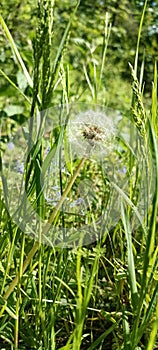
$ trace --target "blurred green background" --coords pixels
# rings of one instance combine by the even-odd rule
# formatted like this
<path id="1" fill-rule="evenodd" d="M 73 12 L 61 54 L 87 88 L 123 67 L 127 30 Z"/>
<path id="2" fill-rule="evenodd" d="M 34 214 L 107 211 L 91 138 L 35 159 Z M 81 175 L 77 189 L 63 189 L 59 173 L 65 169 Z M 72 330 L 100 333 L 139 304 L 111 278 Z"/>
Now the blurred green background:
<path id="1" fill-rule="evenodd" d="M 98 67 L 101 61 L 101 54 L 103 42 L 105 37 L 104 33 L 105 21 L 108 21 L 108 33 L 105 34 L 109 36 L 108 45 L 103 76 L 103 88 L 98 97 L 98 103 L 123 112 L 129 108 L 131 97 L 131 74 L 129 66 L 129 61 L 133 66 L 134 62 L 139 25 L 144 1 L 112 0 L 103 0 L 89 1 L 81 0 L 74 20 L 72 24 L 71 31 L 65 50 L 63 65 L 69 69 L 70 87 L 70 102 L 79 99 L 82 101 L 91 102 L 91 94 L 88 87 L 83 67 L 85 68 L 91 78 L 94 72 L 94 68 Z M 30 0 L 9 0 L 11 1 L 1 0 L 1 12 L 31 76 L 33 67 L 33 54 L 32 41 L 35 36 L 37 21 L 37 2 Z M 139 71 L 144 68 L 144 88 L 145 104 L 148 105 L 148 100 L 151 96 L 151 87 L 153 76 L 153 72 L 154 62 L 158 56 L 157 48 L 158 36 L 158 3 L 155 1 L 148 1 L 148 8 L 145 14 L 145 19 L 141 39 L 139 54 Z M 24 100 L 1 75 L 0 86 L 0 116 L 7 117 L 15 119 L 21 123 L 29 114 L 29 110 Z M 11 50 L 9 43 L 1 28 L 0 30 L 0 67 L 10 79 L 22 89 L 28 97 L 31 97 L 32 93 L 22 72 L 19 67 L 17 60 L 14 54 Z M 74 7 L 75 1 L 60 0 L 55 1 L 53 42 L 52 49 L 52 61 L 55 56 L 65 28 Z M 52 106 L 60 101 L 61 97 L 62 86 L 59 83 L 53 96 Z"/>

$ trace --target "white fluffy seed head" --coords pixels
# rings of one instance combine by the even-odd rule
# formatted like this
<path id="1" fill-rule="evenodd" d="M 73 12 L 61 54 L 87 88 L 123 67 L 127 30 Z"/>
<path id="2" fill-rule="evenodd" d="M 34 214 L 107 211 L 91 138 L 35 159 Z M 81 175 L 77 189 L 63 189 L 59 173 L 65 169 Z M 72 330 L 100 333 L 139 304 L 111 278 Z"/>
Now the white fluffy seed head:
<path id="1" fill-rule="evenodd" d="M 111 117 L 108 117 L 105 113 L 101 111 L 87 110 L 88 111 L 78 113 L 78 114 L 72 117 L 69 121 L 67 129 L 67 134 L 68 138 L 71 148 L 72 152 L 76 154 L 78 158 L 86 157 L 89 158 L 98 159 L 103 158 L 109 154 L 113 148 L 114 141 L 116 130 L 114 123 Z"/>

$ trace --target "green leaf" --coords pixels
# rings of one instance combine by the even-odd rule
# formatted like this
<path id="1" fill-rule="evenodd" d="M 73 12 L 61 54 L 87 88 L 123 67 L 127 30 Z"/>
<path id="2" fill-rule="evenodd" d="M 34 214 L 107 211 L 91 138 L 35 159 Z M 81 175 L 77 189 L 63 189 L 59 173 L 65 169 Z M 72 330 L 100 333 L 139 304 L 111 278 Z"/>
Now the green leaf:
<path id="1" fill-rule="evenodd" d="M 0 68 L 0 72 L 4 77 L 10 84 L 12 86 L 27 100 L 27 103 L 28 101 L 30 105 L 31 103 L 28 97 L 24 94 L 22 90 L 20 90 L 20 88 L 15 85 L 17 84 L 14 84 L 14 83 Z M 3 88 L 4 90 L 4 87 Z M 2 92 L 1 93 L 2 95 Z"/>
<path id="2" fill-rule="evenodd" d="M 17 76 L 17 82 L 20 90 L 24 91 L 26 88 L 28 84 L 27 80 L 24 74 L 20 71 L 18 71 Z"/>
<path id="3" fill-rule="evenodd" d="M 17 114 L 22 114 L 24 110 L 25 109 L 21 106 L 17 105 L 10 105 L 12 104 L 8 105 L 8 106 L 4 108 L 4 110 L 9 117 L 14 115 Z"/>
<path id="4" fill-rule="evenodd" d="M 7 305 L 7 301 L 5 301 L 0 295 L 0 304 L 3 305 L 1 311 L 0 312 L 0 316 L 2 316 L 5 310 L 6 310 L 9 315 L 16 320 L 17 319 L 17 315 L 16 317 L 15 312 L 12 312 L 15 310 L 12 311 Z"/>

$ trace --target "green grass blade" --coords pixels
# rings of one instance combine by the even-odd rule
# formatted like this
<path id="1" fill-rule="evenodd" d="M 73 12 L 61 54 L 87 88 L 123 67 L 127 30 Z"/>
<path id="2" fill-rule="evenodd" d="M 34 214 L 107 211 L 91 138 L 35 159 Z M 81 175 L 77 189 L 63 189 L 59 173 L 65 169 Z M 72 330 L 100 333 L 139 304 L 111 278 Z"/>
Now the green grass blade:
<path id="1" fill-rule="evenodd" d="M 157 301 L 156 311 L 155 320 L 153 322 L 152 328 L 149 338 L 148 344 L 146 348 L 146 350 L 153 350 L 155 347 L 155 342 L 158 332 L 158 303 Z"/>
<path id="2" fill-rule="evenodd" d="M 60 64 L 65 46 L 71 26 L 73 20 L 78 7 L 80 2 L 80 0 L 78 0 L 74 10 L 70 17 L 69 21 L 67 25 L 61 41 L 58 49 L 57 54 L 55 58 L 51 74 L 50 73 L 51 77 L 47 92 L 47 95 L 45 100 L 47 104 L 49 104 L 54 88 L 55 83 L 56 85 L 57 76 L 58 78 L 58 73 L 60 68 Z"/>
<path id="3" fill-rule="evenodd" d="M 154 73 L 154 81 L 152 87 L 152 124 L 157 136 L 158 136 L 158 125 L 157 108 L 157 62 L 155 62 Z"/>
<path id="4" fill-rule="evenodd" d="M 136 215 L 136 216 L 138 219 L 142 227 L 145 237 L 147 237 L 147 230 L 143 222 L 141 215 L 140 215 L 138 210 L 136 206 L 134 205 L 130 199 L 126 194 L 118 185 L 111 181 L 110 180 L 110 184 L 115 188 L 118 193 L 119 195 L 120 193 L 121 198 L 123 198 L 128 205 L 129 205 Z"/>
<path id="5" fill-rule="evenodd" d="M 135 269 L 134 259 L 132 245 L 132 238 L 129 220 L 127 212 L 122 202 L 121 205 L 122 220 L 125 232 L 125 235 L 127 243 L 128 261 L 128 269 L 130 285 L 131 289 L 131 293 L 133 308 L 135 310 L 137 306 L 138 297 L 137 286 L 136 276 Z"/>
<path id="6" fill-rule="evenodd" d="M 140 44 L 141 35 L 144 19 L 145 13 L 147 6 L 147 4 L 148 0 L 145 0 L 145 1 L 142 14 L 140 22 L 138 34 L 137 45 L 135 59 L 134 70 L 136 75 L 137 75 L 138 59 L 139 50 Z"/>
<path id="7" fill-rule="evenodd" d="M 100 82 L 101 82 L 103 74 L 103 72 L 105 64 L 105 59 L 107 51 L 108 44 L 110 36 L 111 30 L 111 23 L 109 23 L 109 14 L 110 13 L 106 12 L 105 21 L 104 33 L 103 44 L 102 59 L 100 73 Z"/>
<path id="8" fill-rule="evenodd" d="M 116 323 L 112 325 L 112 326 L 99 336 L 100 337 L 96 339 L 87 350 L 95 350 L 98 345 L 100 345 L 103 340 L 105 340 L 108 335 L 114 331 L 116 327 L 118 327 L 119 322 Z"/>
<path id="9" fill-rule="evenodd" d="M 0 24 L 1 24 L 4 31 L 8 39 L 12 49 L 15 54 L 20 65 L 27 80 L 30 87 L 33 88 L 33 83 L 32 78 L 31 78 L 25 65 L 18 50 L 13 38 L 3 18 L 1 14 L 0 17 Z"/>
<path id="10" fill-rule="evenodd" d="M 7 307 L 7 303 L 0 295 L 0 303 L 2 306 L 0 313 L 0 317 L 2 316 L 5 310 L 6 310 L 10 317 L 16 320 L 17 320 L 17 317 L 15 311 L 11 310 L 11 309 L 8 305 Z"/>
<path id="11" fill-rule="evenodd" d="M 24 97 L 29 104 L 31 104 L 31 102 L 28 97 L 24 94 L 22 90 L 18 89 L 20 88 L 7 76 L 0 68 L 0 72 L 9 83 L 15 88 L 18 92 L 19 93 Z"/>
<path id="12" fill-rule="evenodd" d="M 158 283 L 157 283 L 152 296 L 148 307 L 145 313 L 144 318 L 139 328 L 137 336 L 137 345 L 145 332 L 147 328 L 152 315 L 154 314 L 155 306 L 157 301 L 158 291 Z"/>

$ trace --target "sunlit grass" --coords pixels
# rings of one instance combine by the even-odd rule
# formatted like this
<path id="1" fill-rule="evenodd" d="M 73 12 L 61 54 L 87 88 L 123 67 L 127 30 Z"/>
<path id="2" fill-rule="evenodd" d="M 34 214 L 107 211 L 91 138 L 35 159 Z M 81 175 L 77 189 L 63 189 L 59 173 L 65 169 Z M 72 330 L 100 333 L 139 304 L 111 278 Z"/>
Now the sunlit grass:
<path id="1" fill-rule="evenodd" d="M 155 64 L 152 92 L 151 112 L 144 109 L 141 79 L 137 75 L 138 54 L 144 12 L 141 21 L 136 54 L 135 67 L 131 69 L 133 82 L 132 89 L 132 102 L 126 117 L 121 117 L 117 124 L 118 132 L 110 155 L 97 159 L 92 157 L 96 141 L 101 140 L 101 136 L 96 133 L 97 128 L 86 126 L 81 135 L 81 144 L 88 140 L 88 147 L 80 159 L 79 154 L 74 153 L 66 132 L 72 107 L 70 98 L 68 70 L 63 76 L 63 57 L 68 38 L 73 15 L 71 17 L 59 46 L 55 61 L 51 63 L 51 30 L 53 22 L 53 12 L 46 6 L 38 24 L 36 41 L 34 47 L 34 58 L 35 62 L 33 79 L 29 76 L 12 36 L 2 18 L 1 23 L 21 67 L 32 89 L 32 99 L 29 126 L 22 129 L 26 143 L 24 166 L 18 174 L 18 168 L 14 168 L 18 196 L 21 200 L 19 212 L 11 213 L 9 203 L 12 193 L 8 190 L 7 173 L 10 167 L 3 164 L 10 162 L 5 159 L 7 153 L 2 153 L 0 199 L 1 232 L 0 241 L 0 300 L 1 306 L 0 317 L 0 341 L 4 349 L 43 349 L 74 350 L 85 349 L 89 350 L 114 349 L 135 350 L 139 348 L 149 350 L 157 348 L 156 335 L 157 327 L 157 247 L 158 171 L 157 117 L 157 69 Z M 92 105 L 96 113 L 97 109 L 98 94 L 103 87 L 102 80 L 104 63 L 111 26 L 106 16 L 103 53 L 98 71 L 94 64 L 90 78 L 86 69 L 82 70 L 92 95 Z M 56 127 L 47 135 L 45 127 L 48 116 L 47 108 L 53 96 L 54 90 L 60 81 L 63 87 L 62 102 L 56 115 L 60 119 Z M 20 223 L 19 216 L 28 218 L 32 233 Z M 52 234 L 63 234 L 53 241 L 48 234 L 52 230 Z M 25 195 L 21 192 L 19 181 L 24 184 Z M 57 170 L 52 176 L 54 159 L 57 165 Z M 86 204 L 84 208 L 77 207 L 79 200 Z M 49 185 L 52 180 L 54 188 L 53 197 Z M 66 115 L 65 123 L 61 123 L 62 113 Z M 45 17 L 45 33 L 41 26 Z M 64 208 L 64 202 L 67 196 L 69 201 Z M 66 171 L 62 173 L 63 159 Z M 57 198 L 56 185 L 60 193 Z"/>

